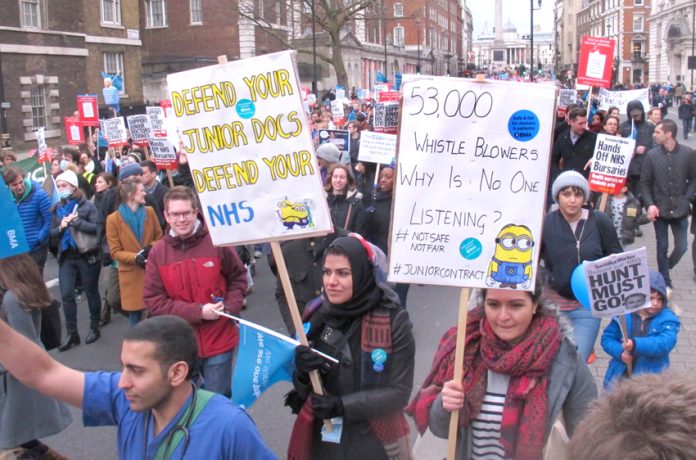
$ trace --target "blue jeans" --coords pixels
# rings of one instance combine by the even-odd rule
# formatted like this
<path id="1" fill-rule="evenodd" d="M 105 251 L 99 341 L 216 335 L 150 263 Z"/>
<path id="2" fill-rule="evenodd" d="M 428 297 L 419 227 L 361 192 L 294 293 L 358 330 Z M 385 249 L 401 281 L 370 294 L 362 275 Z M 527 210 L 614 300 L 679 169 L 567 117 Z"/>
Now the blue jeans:
<path id="1" fill-rule="evenodd" d="M 688 139 L 688 135 L 691 129 L 692 123 L 693 118 L 684 118 L 683 120 L 682 118 L 683 126 L 683 137 L 684 139 Z"/>
<path id="2" fill-rule="evenodd" d="M 128 312 L 129 322 L 130 326 L 132 327 L 139 323 L 142 319 L 143 310 L 139 310 L 137 311 L 130 311 Z"/>
<path id="3" fill-rule="evenodd" d="M 207 390 L 221 394 L 227 397 L 231 397 L 232 371 L 232 366 L 234 350 L 207 358 L 200 358 L 199 371 L 204 381 L 202 387 Z"/>
<path id="4" fill-rule="evenodd" d="M 591 312 L 582 306 L 574 310 L 560 312 L 571 321 L 573 328 L 573 338 L 577 345 L 578 351 L 581 355 L 585 362 L 593 350 L 600 327 L 601 320 L 592 316 Z"/>
<path id="5" fill-rule="evenodd" d="M 78 275 L 82 281 L 84 290 L 88 303 L 90 315 L 90 329 L 98 329 L 101 310 L 101 301 L 99 293 L 99 277 L 101 269 L 101 262 L 98 258 L 93 264 L 88 264 L 86 259 L 83 257 L 76 258 L 66 257 L 59 263 L 59 283 L 64 312 L 67 334 L 78 333 L 77 324 L 77 307 L 75 295 L 76 280 Z"/>
<path id="6" fill-rule="evenodd" d="M 654 226 L 656 239 L 658 271 L 663 275 L 668 286 L 671 287 L 672 283 L 669 274 L 669 270 L 675 267 L 687 251 L 688 247 L 688 217 L 678 219 L 665 219 L 659 218 L 654 221 Z M 668 255 L 669 240 L 668 235 L 668 230 L 671 226 L 674 242 L 674 250 Z"/>

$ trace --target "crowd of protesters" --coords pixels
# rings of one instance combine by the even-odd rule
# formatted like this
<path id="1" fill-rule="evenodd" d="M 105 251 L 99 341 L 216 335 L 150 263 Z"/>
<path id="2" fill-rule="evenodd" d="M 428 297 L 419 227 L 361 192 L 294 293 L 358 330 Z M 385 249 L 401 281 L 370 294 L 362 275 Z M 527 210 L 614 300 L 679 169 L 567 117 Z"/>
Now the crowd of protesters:
<path id="1" fill-rule="evenodd" d="M 651 308 L 627 315 L 628 335 L 623 338 L 614 320 L 601 335 L 601 346 L 612 358 L 605 380 L 606 392 L 620 391 L 632 374 L 664 372 L 681 326 L 670 299 L 674 284 L 669 272 L 686 252 L 688 220 L 696 193 L 696 153 L 678 142 L 678 125 L 661 111 L 668 103 L 662 87 L 651 99 L 657 111 L 647 113 L 640 100 L 589 115 L 582 105 L 572 104 L 557 119 L 552 153 L 549 204 L 541 245 L 541 276 L 531 292 L 488 288 L 474 293 L 466 331 L 463 380 L 453 380 L 457 328 L 445 333 L 435 354 L 431 370 L 409 404 L 413 388 L 416 346 L 407 307 L 408 285 L 386 283 L 385 271 L 396 164 L 379 165 L 358 161 L 360 133 L 372 129 L 372 104 L 353 98 L 344 121 L 351 140 L 349 151 L 319 141 L 319 130 L 336 128 L 328 103 L 331 93 L 308 116 L 334 230 L 331 235 L 285 241 L 281 245 L 295 295 L 315 349 L 339 358 L 336 366 L 305 346 L 295 350 L 293 387 L 285 402 L 297 416 L 288 449 L 289 459 L 411 459 L 407 414 L 413 417 L 419 432 L 447 438 L 450 412 L 461 411 L 456 458 L 537 459 L 559 447 L 550 445 L 559 422 L 570 438 L 578 430 L 589 432 L 583 421 L 599 393 L 590 369 L 601 325 L 579 302 L 569 284 L 576 265 L 623 251 L 641 237 L 640 225 L 651 221 L 655 227 L 658 270 L 650 274 Z M 122 458 L 199 458 L 203 451 L 211 458 L 274 459 L 248 415 L 219 395 L 229 397 L 234 355 L 240 338 L 236 325 L 219 313 L 240 314 L 249 290 L 249 261 L 240 259 L 241 248 L 214 246 L 202 215 L 185 153 L 180 153 L 171 190 L 142 150 L 126 148 L 109 158 L 99 154 L 98 131 L 88 144 L 58 151 L 49 166 L 56 187 L 46 190 L 2 157 L 3 176 L 19 209 L 31 253 L 0 261 L 0 285 L 5 293 L 0 309 L 0 389 L 0 448 L 33 458 L 65 458 L 38 440 L 63 430 L 71 420 L 60 401 L 83 408 L 85 425 L 119 425 L 119 450 Z M 46 354 L 43 347 L 65 352 L 83 343 L 77 327 L 77 309 L 82 297 L 87 299 L 90 326 L 84 344 L 96 342 L 116 311 L 127 315 L 131 327 L 122 341 L 122 373 L 84 373 L 65 367 Z M 627 185 L 602 208 L 587 181 L 597 133 L 634 138 L 636 142 Z M 58 259 L 60 294 L 67 335 L 49 347 L 43 337 L 43 315 L 53 303 L 44 288 L 33 291 L 26 283 L 39 283 L 49 252 Z M 28 430 L 6 431 L 6 421 L 38 399 L 46 409 L 36 414 L 25 412 Z M 690 95 L 673 90 L 686 138 L 694 116 Z M 322 420 L 342 418 L 339 440 L 325 442 Z M 294 331 L 280 279 L 275 297 L 288 330 Z M 325 393 L 316 394 L 309 381 L 314 370 L 322 377 Z M 667 230 L 674 234 L 674 250 L 668 254 Z M 174 433 L 179 426 L 187 429 L 184 441 Z M 101 297 L 100 276 L 106 283 Z"/>

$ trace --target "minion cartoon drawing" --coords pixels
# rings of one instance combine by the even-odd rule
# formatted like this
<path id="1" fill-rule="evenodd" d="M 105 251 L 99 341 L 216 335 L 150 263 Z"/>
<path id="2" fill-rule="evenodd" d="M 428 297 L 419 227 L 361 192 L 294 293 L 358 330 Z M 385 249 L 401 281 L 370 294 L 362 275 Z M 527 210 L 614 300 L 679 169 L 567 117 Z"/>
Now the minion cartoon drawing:
<path id="1" fill-rule="evenodd" d="M 506 224 L 499 232 L 495 240 L 496 244 L 494 255 L 489 265 L 485 284 L 492 287 L 499 282 L 499 287 L 516 289 L 519 284 L 524 289 L 530 288 L 532 276 L 532 249 L 534 245 L 533 237 L 529 228 L 522 225 Z"/>

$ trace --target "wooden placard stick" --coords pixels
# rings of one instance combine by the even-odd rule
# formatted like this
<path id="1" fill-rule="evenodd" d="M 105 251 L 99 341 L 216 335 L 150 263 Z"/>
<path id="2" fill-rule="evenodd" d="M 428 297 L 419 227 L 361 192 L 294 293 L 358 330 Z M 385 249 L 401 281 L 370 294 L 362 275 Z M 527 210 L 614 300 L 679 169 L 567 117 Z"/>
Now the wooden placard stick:
<path id="1" fill-rule="evenodd" d="M 453 381 L 461 382 L 463 378 L 463 366 L 468 313 L 468 308 L 470 288 L 462 288 L 460 294 L 456 344 Z M 455 460 L 459 423 L 459 411 L 451 411 L 448 440 L 448 451 L 447 460 Z"/>
<path id="2" fill-rule="evenodd" d="M 629 338 L 627 331 L 627 327 L 625 315 L 621 315 L 619 318 L 619 326 L 624 340 L 628 340 Z M 632 373 L 633 368 L 632 363 L 626 363 L 627 373 L 629 377 L 633 374 Z M 635 341 L 634 343 L 634 349 L 635 347 Z"/>
<path id="3" fill-rule="evenodd" d="M 600 200 L 598 209 L 600 212 L 604 212 L 606 208 L 607 203 L 609 194 L 605 192 L 606 193 L 602 193 Z"/>
<path id="4" fill-rule="evenodd" d="M 167 169 L 166 172 L 167 177 L 170 189 L 171 188 L 172 188 L 176 185 L 174 185 L 172 173 L 170 169 Z"/>
<path id="5" fill-rule="evenodd" d="M 150 160 L 149 149 L 150 148 L 146 145 L 144 145 L 143 148 L 144 153 L 145 157 L 145 160 Z"/>
<path id="6" fill-rule="evenodd" d="M 299 342 L 303 345 L 309 346 L 309 344 L 304 329 L 300 313 L 292 287 L 282 251 L 278 241 L 271 241 L 270 243 L 274 259 L 276 263 L 278 276 L 282 285 Z M 324 394 L 322 385 L 318 371 L 311 371 L 309 375 L 312 386 L 314 392 L 320 395 Z M 333 427 L 330 420 L 324 420 L 325 429 L 329 432 L 333 431 Z"/>

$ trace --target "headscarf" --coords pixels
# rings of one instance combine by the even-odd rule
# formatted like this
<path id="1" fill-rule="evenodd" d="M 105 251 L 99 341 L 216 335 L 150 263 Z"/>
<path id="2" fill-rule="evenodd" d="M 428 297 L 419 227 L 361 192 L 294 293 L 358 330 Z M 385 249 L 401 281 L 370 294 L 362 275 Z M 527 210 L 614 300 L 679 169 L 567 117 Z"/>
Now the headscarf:
<path id="1" fill-rule="evenodd" d="M 339 237 L 332 242 L 324 253 L 324 261 L 328 255 L 335 255 L 331 248 L 340 248 L 340 252 L 345 254 L 351 266 L 353 287 L 353 295 L 348 301 L 341 304 L 334 304 L 330 302 L 326 294 L 323 294 L 325 315 L 327 323 L 335 327 L 359 317 L 379 304 L 383 300 L 398 303 L 398 295 L 384 283 L 384 274 L 379 266 L 375 267 L 380 255 L 375 251 L 381 251 L 375 246 L 370 244 L 359 235 L 351 234 L 352 236 Z M 366 246 L 371 250 L 369 256 Z"/>

